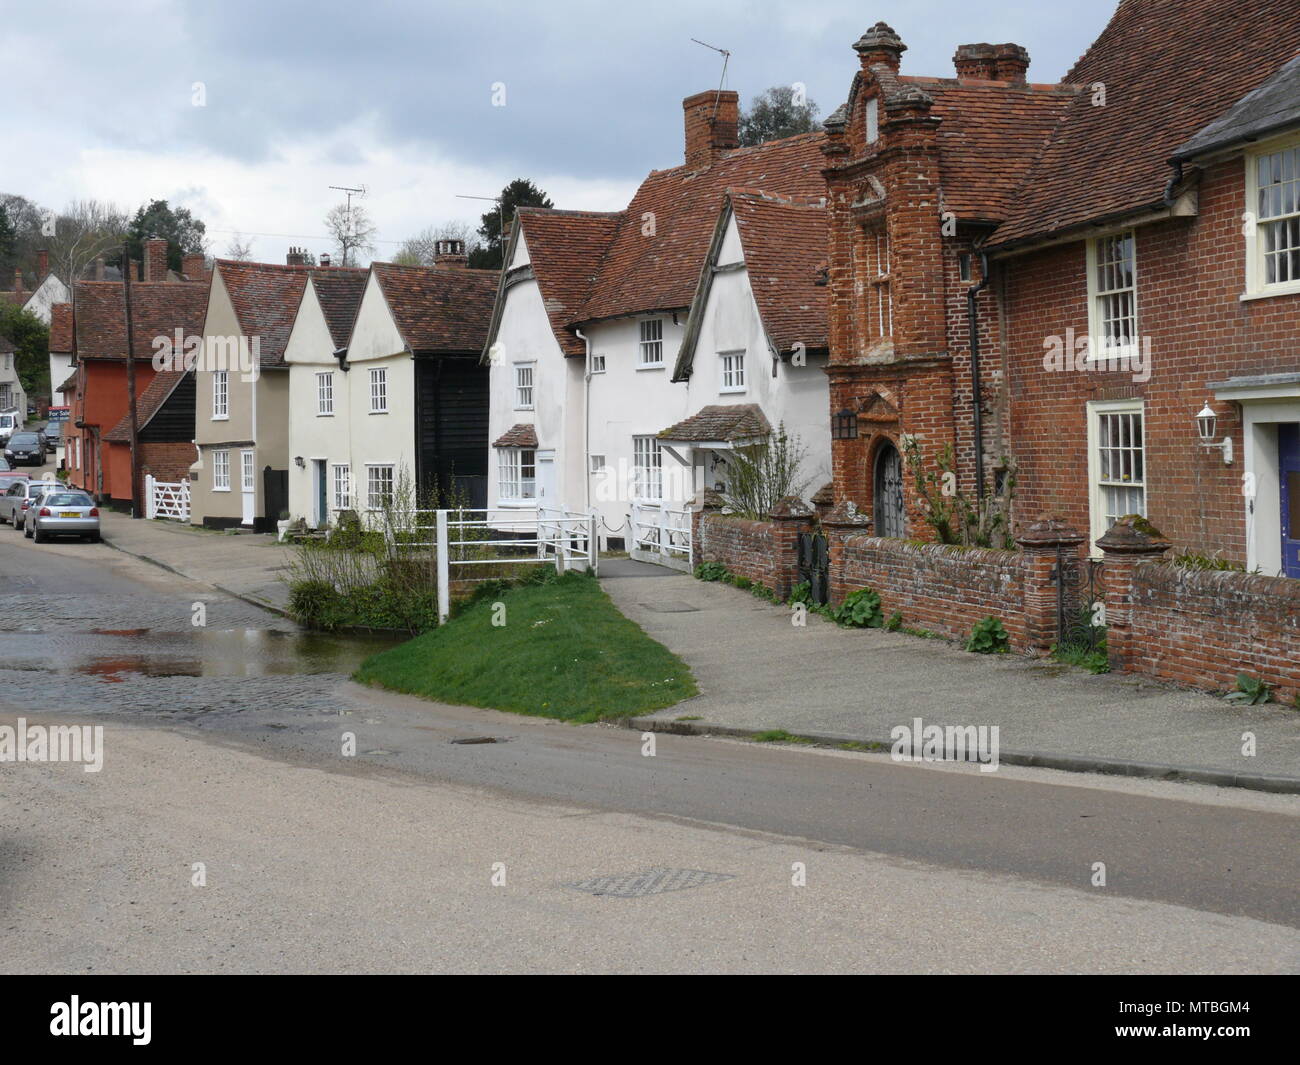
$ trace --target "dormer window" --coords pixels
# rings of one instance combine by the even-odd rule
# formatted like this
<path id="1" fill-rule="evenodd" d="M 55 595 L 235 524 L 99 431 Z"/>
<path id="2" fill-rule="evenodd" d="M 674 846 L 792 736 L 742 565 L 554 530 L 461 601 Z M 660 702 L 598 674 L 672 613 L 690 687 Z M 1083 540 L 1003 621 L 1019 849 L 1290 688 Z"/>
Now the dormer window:
<path id="1" fill-rule="evenodd" d="M 871 145 L 879 139 L 879 97 L 873 97 L 866 101 L 865 110 L 865 120 L 866 142 Z"/>

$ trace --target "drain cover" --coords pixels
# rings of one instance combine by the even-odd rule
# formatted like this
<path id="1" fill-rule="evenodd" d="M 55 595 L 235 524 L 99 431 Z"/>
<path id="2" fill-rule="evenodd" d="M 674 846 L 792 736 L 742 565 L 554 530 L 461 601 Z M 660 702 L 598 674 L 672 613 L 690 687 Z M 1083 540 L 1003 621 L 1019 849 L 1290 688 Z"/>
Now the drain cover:
<path id="1" fill-rule="evenodd" d="M 452 739 L 449 743 L 456 744 L 468 745 L 485 744 L 492 744 L 502 742 L 495 737 L 485 736 L 477 736 Z"/>
<path id="2" fill-rule="evenodd" d="M 650 611 L 664 613 L 698 612 L 698 608 L 682 601 L 664 601 L 653 603 L 639 603 L 641 607 Z"/>
<path id="3" fill-rule="evenodd" d="M 595 877 L 565 886 L 594 895 L 631 898 L 693 888 L 734 878 L 733 875 L 689 869 L 674 869 L 657 867 L 638 873 Z"/>

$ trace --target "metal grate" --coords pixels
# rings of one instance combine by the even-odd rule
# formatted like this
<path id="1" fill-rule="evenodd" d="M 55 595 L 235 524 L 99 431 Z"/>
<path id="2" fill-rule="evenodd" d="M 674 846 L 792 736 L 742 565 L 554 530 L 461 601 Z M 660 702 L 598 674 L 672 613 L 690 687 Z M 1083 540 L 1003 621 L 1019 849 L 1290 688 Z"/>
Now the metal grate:
<path id="1" fill-rule="evenodd" d="M 563 886 L 594 895 L 632 898 L 693 888 L 732 879 L 733 875 L 698 870 L 655 867 L 639 873 L 595 877 Z"/>

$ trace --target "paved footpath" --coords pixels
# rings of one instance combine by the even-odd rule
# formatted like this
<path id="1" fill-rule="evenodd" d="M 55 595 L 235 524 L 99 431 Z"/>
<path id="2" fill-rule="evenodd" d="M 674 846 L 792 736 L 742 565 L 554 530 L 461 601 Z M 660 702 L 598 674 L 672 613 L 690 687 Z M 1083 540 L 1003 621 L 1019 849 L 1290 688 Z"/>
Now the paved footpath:
<path id="1" fill-rule="evenodd" d="M 167 520 L 133 519 L 117 512 L 104 512 L 101 520 L 104 540 L 112 547 L 218 589 L 236 597 L 279 613 L 286 612 L 289 589 L 282 579 L 292 562 L 292 549 L 276 542 L 275 535 L 206 530 Z"/>
<path id="2" fill-rule="evenodd" d="M 741 734 L 773 729 L 840 742 L 889 742 L 891 728 L 919 717 L 928 725 L 998 725 L 1003 762 L 1184 779 L 1300 793 L 1300 712 L 1277 704 L 1240 708 L 1212 695 L 1182 690 L 1130 675 L 1095 675 L 1050 661 L 970 654 L 949 642 L 875 630 L 845 630 L 813 613 L 802 628 L 792 625 L 790 608 L 766 603 L 745 591 L 631 561 L 602 566 L 603 585 L 623 613 L 688 662 L 702 691 L 696 698 L 632 723 L 647 727 Z M 1243 733 L 1254 733 L 1257 754 L 1243 756 Z"/>

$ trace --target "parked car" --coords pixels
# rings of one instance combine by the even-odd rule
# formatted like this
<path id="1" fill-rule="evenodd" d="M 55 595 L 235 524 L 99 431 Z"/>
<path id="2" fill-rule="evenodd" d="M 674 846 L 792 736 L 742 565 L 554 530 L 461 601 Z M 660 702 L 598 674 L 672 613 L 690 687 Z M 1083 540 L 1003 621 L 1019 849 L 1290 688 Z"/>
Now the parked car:
<path id="1" fill-rule="evenodd" d="M 63 436 L 63 423 L 54 421 L 50 421 L 45 427 L 43 431 L 46 438 L 47 444 L 49 450 L 54 450 L 62 444 Z"/>
<path id="2" fill-rule="evenodd" d="M 12 409 L 0 412 L 0 444 L 6 444 L 13 433 L 21 430 L 23 425 L 23 418 L 17 410 Z"/>
<path id="3" fill-rule="evenodd" d="M 89 495 L 80 491 L 57 487 L 38 496 L 26 510 L 23 529 L 26 537 L 34 539 L 37 544 L 45 543 L 55 536 L 76 536 L 96 544 L 101 539 L 99 510 Z"/>
<path id="4" fill-rule="evenodd" d="M 21 531 L 26 511 L 34 500 L 46 492 L 62 488 L 57 482 L 25 478 L 12 482 L 0 497 L 0 523 L 9 522 L 16 531 Z"/>
<path id="5" fill-rule="evenodd" d="M 22 431 L 13 433 L 5 447 L 4 458 L 12 465 L 44 465 L 46 453 L 43 434 L 29 431 Z"/>

